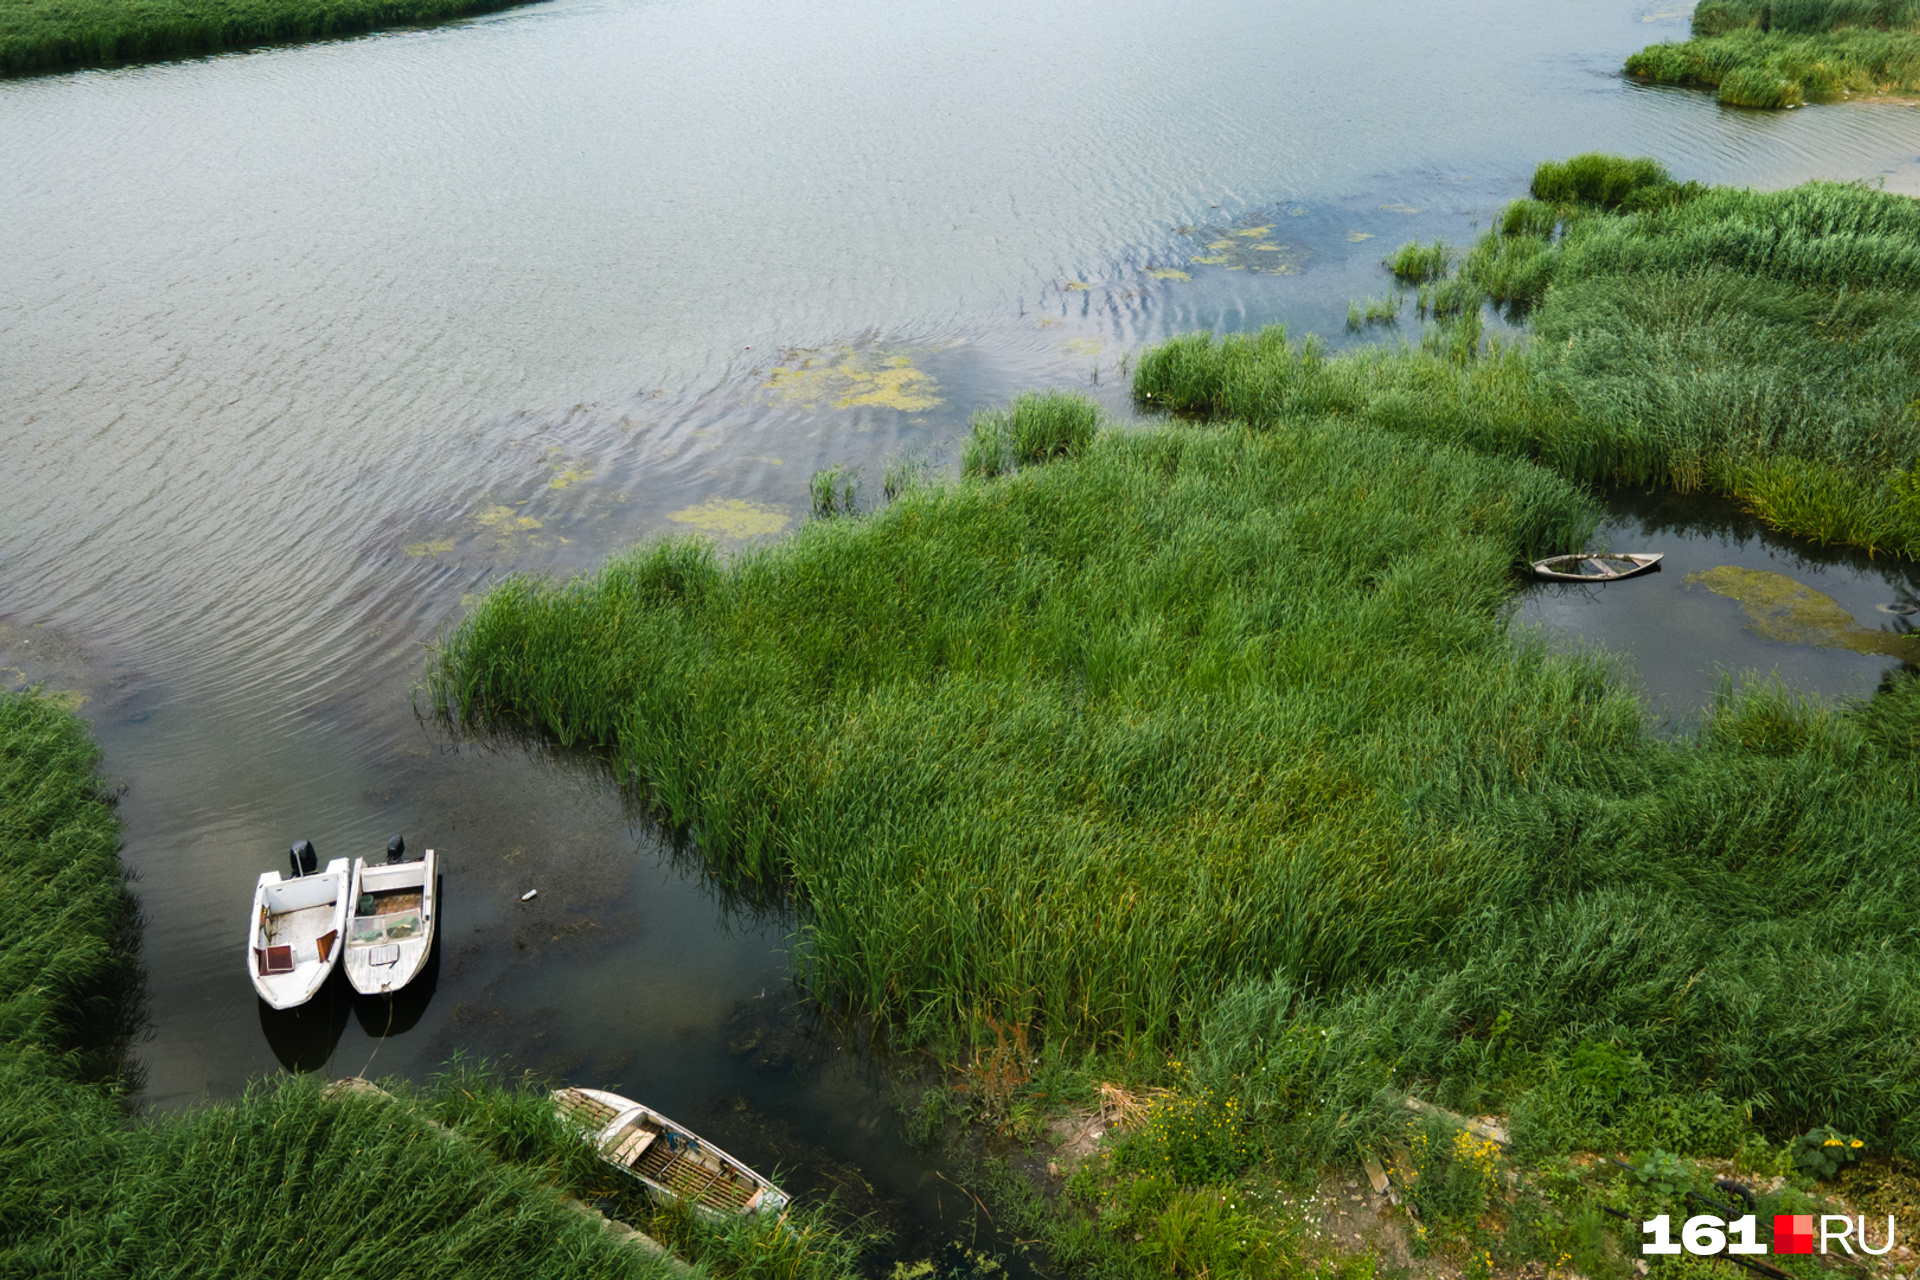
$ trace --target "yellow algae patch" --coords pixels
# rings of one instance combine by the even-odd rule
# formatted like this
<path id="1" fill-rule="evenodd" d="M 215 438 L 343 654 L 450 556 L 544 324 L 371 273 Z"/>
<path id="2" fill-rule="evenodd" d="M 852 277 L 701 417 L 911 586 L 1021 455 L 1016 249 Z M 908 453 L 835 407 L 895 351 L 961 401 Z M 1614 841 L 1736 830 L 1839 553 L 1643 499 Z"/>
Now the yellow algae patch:
<path id="1" fill-rule="evenodd" d="M 1083 338 L 1068 340 L 1062 344 L 1064 349 L 1071 354 L 1087 356 L 1098 356 L 1103 350 L 1106 344 L 1102 339 Z"/>
<path id="2" fill-rule="evenodd" d="M 755 504 L 736 499 L 715 499 L 671 514 L 668 518 L 704 531 L 737 538 L 777 533 L 783 530 L 789 522 L 789 517 L 777 508 Z"/>
<path id="3" fill-rule="evenodd" d="M 541 522 L 532 517 L 519 515 L 513 508 L 503 505 L 495 505 L 483 509 L 476 518 L 476 524 L 497 534 L 506 535 L 514 532 L 542 528 Z"/>
<path id="4" fill-rule="evenodd" d="M 817 408 L 824 404 L 836 408 L 871 406 L 916 413 L 942 404 L 934 378 L 914 366 L 911 356 L 843 348 L 831 353 L 795 352 L 791 363 L 773 368 L 764 387 L 777 398 L 802 407 Z"/>
<path id="5" fill-rule="evenodd" d="M 1146 274 L 1152 278 L 1164 280 L 1189 281 L 1193 278 L 1189 272 L 1173 268 L 1157 268 L 1148 270 Z"/>
<path id="6" fill-rule="evenodd" d="M 1353 243 L 1358 243 L 1373 238 L 1373 234 L 1355 230 L 1348 233 L 1347 240 Z"/>
<path id="7" fill-rule="evenodd" d="M 1380 208 L 1385 211 L 1406 214 L 1415 214 L 1424 212 L 1424 208 L 1412 206 L 1403 202 L 1381 204 Z"/>
<path id="8" fill-rule="evenodd" d="M 1255 237 L 1262 236 L 1273 229 L 1271 224 L 1262 226 L 1233 230 L 1232 235 L 1242 237 Z"/>
<path id="9" fill-rule="evenodd" d="M 1686 583 L 1699 583 L 1715 593 L 1739 601 L 1748 617 L 1748 629 L 1772 641 L 1823 648 L 1841 648 L 1865 654 L 1882 654 L 1920 662 L 1920 637 L 1860 626 L 1849 611 L 1832 598 L 1780 573 L 1729 566 L 1721 566 L 1687 575 Z"/>
<path id="10" fill-rule="evenodd" d="M 1196 256 L 1190 260 L 1192 264 L 1203 265 L 1223 265 L 1229 262 L 1230 258 L 1225 255 L 1205 255 Z"/>
<path id="11" fill-rule="evenodd" d="M 452 538 L 446 538 L 407 544 L 403 549 L 406 555 L 413 557 L 424 557 L 437 556 L 453 549 L 455 542 Z"/>
<path id="12" fill-rule="evenodd" d="M 1205 247 L 1213 251 L 1238 249 L 1238 247 L 1232 239 L 1222 238 L 1208 243 Z"/>
<path id="13" fill-rule="evenodd" d="M 1091 287 L 1087 282 L 1075 280 L 1066 282 L 1062 287 L 1064 291 L 1088 291 Z"/>
<path id="14" fill-rule="evenodd" d="M 579 467 L 574 467 L 558 473 L 549 481 L 549 488 L 558 490 L 566 488 L 579 481 L 590 477 L 592 473 L 590 469 Z"/>
<path id="15" fill-rule="evenodd" d="M 1277 252 L 1283 250 L 1285 246 L 1268 243 L 1260 243 L 1249 247 L 1254 251 L 1272 251 Z"/>

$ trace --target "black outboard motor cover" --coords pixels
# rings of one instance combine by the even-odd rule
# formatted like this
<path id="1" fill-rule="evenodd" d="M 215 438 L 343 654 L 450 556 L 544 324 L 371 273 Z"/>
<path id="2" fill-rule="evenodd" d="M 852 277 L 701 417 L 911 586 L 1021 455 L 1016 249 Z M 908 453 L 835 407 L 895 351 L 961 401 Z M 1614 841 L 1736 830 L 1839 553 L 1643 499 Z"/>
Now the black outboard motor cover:
<path id="1" fill-rule="evenodd" d="M 311 842 L 303 839 L 295 843 L 290 850 L 290 859 L 295 877 L 316 873 L 319 867 L 317 852 Z"/>
<path id="2" fill-rule="evenodd" d="M 387 847 L 387 864 L 396 864 L 405 861 L 405 843 L 403 837 L 397 834 L 390 838 Z"/>

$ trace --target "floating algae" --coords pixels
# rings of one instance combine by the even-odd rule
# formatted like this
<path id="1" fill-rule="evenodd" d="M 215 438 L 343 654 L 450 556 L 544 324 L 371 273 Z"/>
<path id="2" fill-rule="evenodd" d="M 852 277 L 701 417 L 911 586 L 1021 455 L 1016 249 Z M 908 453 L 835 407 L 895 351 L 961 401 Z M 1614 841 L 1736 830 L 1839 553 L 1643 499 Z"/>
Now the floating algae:
<path id="1" fill-rule="evenodd" d="M 778 508 L 750 503 L 739 499 L 716 499 L 670 514 L 669 519 L 708 532 L 736 538 L 778 533 L 789 524 L 789 517 Z"/>
<path id="2" fill-rule="evenodd" d="M 406 544 L 403 550 L 409 557 L 425 557 L 436 556 L 453 549 L 455 542 L 451 537 Z"/>
<path id="3" fill-rule="evenodd" d="M 1785 575 L 1762 570 L 1720 566 L 1687 575 L 1684 582 L 1702 584 L 1715 593 L 1739 601 L 1749 618 L 1748 629 L 1765 638 L 1782 643 L 1845 649 L 1864 654 L 1879 654 L 1920 662 L 1920 635 L 1862 627 L 1840 603 Z"/>
<path id="4" fill-rule="evenodd" d="M 1205 251 L 1189 259 L 1191 265 L 1220 267 L 1230 270 L 1249 270 L 1268 275 L 1292 275 L 1299 271 L 1292 246 L 1267 239 L 1274 228 L 1271 223 L 1241 226 L 1182 227 L 1178 231 L 1202 241 Z M 1163 278 L 1170 278 L 1156 271 L 1148 273 Z M 1182 273 L 1179 278 L 1191 278 Z"/>
<path id="5" fill-rule="evenodd" d="M 1099 356 L 1107 345 L 1103 339 L 1093 338 L 1068 339 L 1062 343 L 1063 349 L 1070 354 L 1082 356 Z"/>
<path id="6" fill-rule="evenodd" d="M 1384 203 L 1379 207 L 1385 211 L 1406 214 L 1416 214 L 1424 212 L 1424 208 L 1413 206 L 1403 202 Z"/>
<path id="7" fill-rule="evenodd" d="M 764 386 L 777 398 L 799 407 L 816 408 L 826 404 L 833 408 L 878 407 L 916 413 L 942 404 L 934 378 L 914 367 L 911 356 L 844 347 L 830 353 L 797 350 L 788 353 L 789 363 L 772 369 Z"/>
<path id="8" fill-rule="evenodd" d="M 1151 278 L 1164 280 L 1189 281 L 1193 278 L 1189 272 L 1173 268 L 1154 268 L 1146 272 Z"/>
<path id="9" fill-rule="evenodd" d="M 1373 238 L 1373 233 L 1354 230 L 1349 232 L 1347 236 L 1347 240 L 1352 243 L 1358 243 Z"/>

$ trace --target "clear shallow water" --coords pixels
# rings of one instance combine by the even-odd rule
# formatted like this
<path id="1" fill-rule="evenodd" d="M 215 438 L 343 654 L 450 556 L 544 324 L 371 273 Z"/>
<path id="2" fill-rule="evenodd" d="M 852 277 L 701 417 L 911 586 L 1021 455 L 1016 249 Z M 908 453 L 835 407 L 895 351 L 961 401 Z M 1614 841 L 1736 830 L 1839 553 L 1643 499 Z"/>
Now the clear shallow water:
<path id="1" fill-rule="evenodd" d="M 1868 697 L 1888 677 L 1920 657 L 1920 567 L 1845 549 L 1813 547 L 1761 528 L 1733 504 L 1722 500 L 1620 492 L 1608 496 L 1608 518 L 1593 538 L 1592 548 L 1665 554 L 1657 572 L 1605 585 L 1540 583 L 1525 589 L 1516 616 L 1518 623 L 1539 627 L 1551 643 L 1566 647 L 1596 644 L 1627 659 L 1626 671 L 1655 712 L 1679 730 L 1697 722 L 1725 677 L 1740 685 L 1773 680 L 1799 693 L 1844 700 Z M 1822 645 L 1781 638 L 1777 632 L 1787 619 L 1761 601 L 1759 624 L 1740 598 L 1713 589 L 1705 574 L 1738 591 L 1758 573 L 1761 588 L 1789 579 L 1831 600 L 1861 630 L 1915 639 L 1907 654 L 1870 651 L 1873 641 L 1856 635 L 1830 634 Z M 1729 567 L 1749 576 L 1714 574 Z M 1768 634 L 1767 619 L 1774 619 L 1776 634 Z"/>
<path id="2" fill-rule="evenodd" d="M 433 30 L 0 85 L 0 541 L 0 678 L 80 689 L 118 778 L 144 907 L 154 1033 L 143 1049 L 153 1106 L 228 1095 L 286 1058 L 327 1070 L 424 1073 L 458 1050 L 639 1092 L 752 1160 L 782 1159 L 778 1125 L 795 1125 L 803 1181 L 866 1177 L 916 1223 L 950 1213 L 930 1169 L 886 1136 L 885 1098 L 853 1054 L 779 1004 L 797 1049 L 765 1059 L 736 1030 L 784 990 L 783 924 L 735 919 L 675 866 L 590 768 L 452 743 L 414 717 L 409 698 L 428 641 L 494 574 L 579 569 L 649 534 L 703 529 L 730 545 L 795 527 L 813 468 L 916 450 L 947 461 L 971 409 L 1036 384 L 1086 385 L 1123 410 L 1122 359 L 1166 333 L 1283 321 L 1339 340 L 1347 300 L 1385 288 L 1379 257 L 1407 237 L 1469 238 L 1544 159 L 1593 148 L 1660 155 L 1681 177 L 1778 187 L 1821 175 L 1920 191 L 1920 112 L 1868 103 L 1769 115 L 1721 110 L 1702 94 L 1634 88 L 1613 75 L 1627 51 L 1685 30 L 1685 13 L 1617 3 L 944 5 L 552 2 Z M 356 1016 L 264 1029 L 236 953 L 251 882 L 305 835 L 327 856 L 378 851 L 394 829 L 445 855 L 448 933 L 437 990 L 412 1024 L 383 1042 Z M 1738 608 L 1723 599 L 1714 644 L 1741 644 Z"/>

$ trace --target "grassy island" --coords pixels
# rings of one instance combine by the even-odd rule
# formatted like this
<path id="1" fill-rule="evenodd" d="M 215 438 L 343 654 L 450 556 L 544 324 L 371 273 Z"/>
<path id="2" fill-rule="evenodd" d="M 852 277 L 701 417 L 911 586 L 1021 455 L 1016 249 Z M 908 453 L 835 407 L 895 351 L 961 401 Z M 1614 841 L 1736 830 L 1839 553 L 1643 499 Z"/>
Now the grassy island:
<path id="1" fill-rule="evenodd" d="M 1421 1215 L 1414 1245 L 1473 1277 L 1535 1264 L 1626 1278 L 1644 1219 L 1734 1171 L 1761 1186 L 1761 1213 L 1813 1211 L 1823 1175 L 1863 1154 L 1884 1174 L 1920 1159 L 1920 951 L 1908 922 L 1920 817 L 1920 680 L 1896 679 L 1868 702 L 1830 706 L 1730 684 L 1691 737 L 1664 740 L 1603 656 L 1552 656 L 1506 623 L 1514 567 L 1581 543 L 1597 516 L 1580 483 L 1616 481 L 1729 491 L 1794 530 L 1913 552 L 1914 202 L 1829 184 L 1769 195 L 1674 185 L 1652 162 L 1585 157 L 1552 166 L 1471 254 L 1415 254 L 1432 290 L 1532 306 L 1532 343 L 1488 349 L 1477 304 L 1452 303 L 1421 349 L 1331 357 L 1283 333 L 1176 339 L 1142 357 L 1135 394 L 1186 418 L 1131 433 L 1099 428 L 1089 401 L 1039 394 L 977 418 L 960 481 L 905 488 L 877 511 L 817 518 L 791 539 L 723 561 L 699 541 L 658 541 L 569 583 L 510 578 L 479 601 L 439 653 L 430 680 L 442 710 L 465 721 L 516 724 L 602 750 L 728 886 L 790 895 L 803 909 L 800 957 L 817 992 L 853 1003 L 952 1065 L 958 1085 L 916 1114 L 930 1134 L 946 1107 L 1029 1141 L 1065 1106 L 1104 1107 L 1114 1135 L 1028 1223 L 1070 1268 L 1114 1276 L 1326 1276 L 1299 1226 L 1317 1172 L 1373 1158 L 1398 1167 Z M 1499 1143 L 1439 1109 L 1504 1117 Z"/>
<path id="2" fill-rule="evenodd" d="M 1628 75 L 1648 81 L 1714 89 L 1719 100 L 1733 106 L 1782 108 L 1855 96 L 1920 94 L 1920 5 L 1908 0 L 1704 0 L 1694 9 L 1691 40 L 1653 45 L 1629 57 L 1624 68 Z"/>
<path id="3" fill-rule="evenodd" d="M 451 1072 L 432 1088 L 342 1093 L 298 1077 L 257 1084 L 242 1100 L 142 1122 L 126 1115 L 120 1077 L 126 990 L 137 987 L 131 943 L 132 905 L 118 858 L 119 826 L 96 773 L 98 754 L 79 719 L 53 701 L 30 694 L 0 694 L 0 1146 L 0 1274 L 28 1276 L 301 1276 L 683 1277 L 673 1261 L 621 1242 L 569 1197 L 607 1200 L 716 1277 L 837 1280 L 851 1271 L 852 1246 L 814 1217 L 795 1218 L 793 1230 L 721 1229 L 646 1205 L 559 1125 L 539 1086 L 508 1087 L 482 1074 Z"/>
<path id="4" fill-rule="evenodd" d="M 425 25 L 531 2 L 527 0 L 330 0 L 325 4 L 310 0 L 0 0 L 0 74 L 19 75 L 76 67 L 114 65 L 220 52 L 258 45 L 338 37 L 382 28 Z"/>

